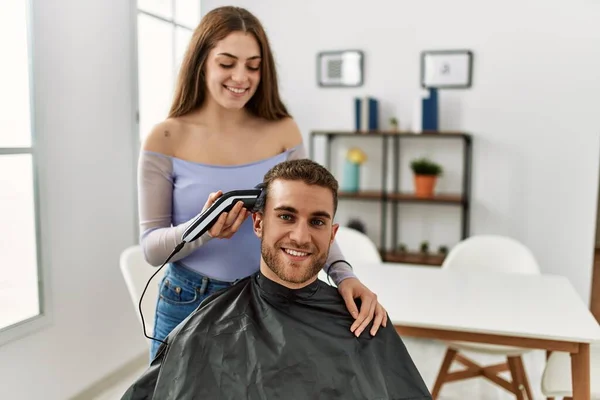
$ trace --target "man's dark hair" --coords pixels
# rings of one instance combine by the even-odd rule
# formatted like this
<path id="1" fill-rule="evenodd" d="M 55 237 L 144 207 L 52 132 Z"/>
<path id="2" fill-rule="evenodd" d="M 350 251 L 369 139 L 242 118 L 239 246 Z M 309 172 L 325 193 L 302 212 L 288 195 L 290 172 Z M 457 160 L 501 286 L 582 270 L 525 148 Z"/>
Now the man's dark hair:
<path id="1" fill-rule="evenodd" d="M 301 181 L 308 185 L 315 185 L 326 188 L 331 190 L 333 198 L 334 214 L 337 210 L 338 200 L 338 181 L 325 167 L 318 163 L 308 159 L 297 159 L 282 162 L 271 168 L 265 175 L 261 185 L 264 191 L 262 199 L 258 205 L 259 212 L 263 212 L 266 199 L 268 197 L 271 184 L 278 179 L 294 181 Z"/>

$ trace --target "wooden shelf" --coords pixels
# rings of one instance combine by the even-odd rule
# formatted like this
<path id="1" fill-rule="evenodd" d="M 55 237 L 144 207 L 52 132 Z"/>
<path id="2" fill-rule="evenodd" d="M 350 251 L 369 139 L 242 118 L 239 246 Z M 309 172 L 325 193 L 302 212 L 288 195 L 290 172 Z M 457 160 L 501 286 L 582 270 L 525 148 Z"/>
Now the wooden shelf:
<path id="1" fill-rule="evenodd" d="M 388 136 L 408 138 L 445 138 L 443 137 L 452 138 L 470 138 L 470 135 L 464 132 L 452 131 L 424 131 L 419 133 L 410 131 L 394 131 L 379 130 L 375 131 L 313 131 L 312 135 L 331 136 L 346 136 L 369 137 L 375 137 Z"/>
<path id="2" fill-rule="evenodd" d="M 428 254 L 424 254 L 417 252 L 384 252 L 382 255 L 383 260 L 387 262 L 399 263 L 414 264 L 419 264 L 433 266 L 441 266 L 446 256 L 432 253 Z"/>
<path id="3" fill-rule="evenodd" d="M 382 175 L 380 190 L 363 190 L 355 192 L 338 191 L 338 200 L 370 202 L 380 207 L 380 234 L 378 246 L 383 261 L 434 266 L 441 266 L 445 256 L 433 251 L 426 255 L 417 251 L 411 252 L 397 252 L 398 240 L 399 209 L 402 208 L 401 204 L 440 205 L 460 208 L 460 239 L 469 238 L 471 194 L 471 180 L 473 137 L 470 133 L 462 131 L 425 131 L 421 132 L 380 130 L 370 131 L 340 130 L 318 130 L 310 132 L 309 158 L 314 159 L 319 139 L 324 151 L 324 166 L 331 171 L 333 154 L 332 147 L 339 140 L 343 141 L 348 138 L 378 140 L 382 145 L 382 153 L 380 171 Z M 453 193 L 437 193 L 428 199 L 415 196 L 412 185 L 402 184 L 399 164 L 401 157 L 400 150 L 405 140 L 441 140 L 458 140 L 462 146 L 462 188 Z M 388 173 L 390 174 L 393 185 L 389 185 Z M 418 240 L 428 240 L 426 236 Z M 405 192 L 399 188 L 406 188 Z M 388 154 L 391 149 L 392 156 Z"/>
<path id="4" fill-rule="evenodd" d="M 464 200 L 463 196 L 456 194 L 439 194 L 429 198 L 422 198 L 418 197 L 412 193 L 389 193 L 385 196 L 388 201 L 395 202 L 429 203 L 450 204 L 456 204 L 458 205 L 463 204 Z M 383 191 L 372 190 L 370 191 L 347 192 L 341 191 L 338 192 L 338 198 L 361 200 L 381 200 L 385 197 Z"/>
<path id="5" fill-rule="evenodd" d="M 418 197 L 412 193 L 391 193 L 387 195 L 388 200 L 392 201 L 405 202 L 432 203 L 455 204 L 462 204 L 464 200 L 463 196 L 456 194 L 437 194 L 430 198 L 424 198 Z"/>
<path id="6" fill-rule="evenodd" d="M 361 200 L 381 200 L 383 197 L 383 192 L 376 190 L 370 191 L 366 191 L 350 192 L 338 191 L 338 198 L 352 199 Z"/>

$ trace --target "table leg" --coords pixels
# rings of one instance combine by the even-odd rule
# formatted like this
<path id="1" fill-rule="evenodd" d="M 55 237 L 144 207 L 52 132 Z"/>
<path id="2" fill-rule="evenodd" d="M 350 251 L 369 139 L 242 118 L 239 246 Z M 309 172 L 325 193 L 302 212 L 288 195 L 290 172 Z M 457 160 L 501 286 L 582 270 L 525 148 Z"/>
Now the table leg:
<path id="1" fill-rule="evenodd" d="M 584 343 L 580 343 L 578 353 L 571 353 L 572 382 L 573 392 L 573 400 L 591 400 L 590 385 L 590 353 L 589 344 Z"/>

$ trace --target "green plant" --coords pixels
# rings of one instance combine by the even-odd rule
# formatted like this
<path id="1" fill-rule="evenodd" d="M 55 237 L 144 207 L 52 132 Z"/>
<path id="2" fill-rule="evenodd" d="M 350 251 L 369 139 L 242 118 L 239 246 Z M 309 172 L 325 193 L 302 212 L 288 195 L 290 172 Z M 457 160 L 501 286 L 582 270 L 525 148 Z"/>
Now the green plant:
<path id="1" fill-rule="evenodd" d="M 444 245 L 440 245 L 442 246 L 439 246 L 438 252 L 443 255 L 446 255 L 448 252 L 448 247 Z"/>
<path id="2" fill-rule="evenodd" d="M 398 119 L 395 117 L 391 117 L 389 121 L 390 125 L 395 128 L 398 128 Z"/>
<path id="3" fill-rule="evenodd" d="M 443 168 L 438 164 L 428 159 L 429 158 L 421 157 L 423 158 L 416 159 L 411 161 L 411 168 L 413 172 L 417 175 L 430 175 L 437 176 L 443 174 Z"/>
<path id="4" fill-rule="evenodd" d="M 407 251 L 407 247 L 406 244 L 402 243 L 400 243 L 397 248 L 398 250 L 398 252 L 403 253 Z"/>
<path id="5" fill-rule="evenodd" d="M 429 242 L 427 241 L 422 241 L 420 245 L 420 251 L 423 253 L 428 253 L 429 251 Z"/>

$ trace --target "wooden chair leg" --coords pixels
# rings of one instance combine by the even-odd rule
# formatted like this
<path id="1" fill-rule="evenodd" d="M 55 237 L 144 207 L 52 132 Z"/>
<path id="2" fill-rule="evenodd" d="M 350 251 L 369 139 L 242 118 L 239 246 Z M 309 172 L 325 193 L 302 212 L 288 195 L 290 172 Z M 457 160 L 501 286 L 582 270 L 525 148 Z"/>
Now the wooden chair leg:
<path id="1" fill-rule="evenodd" d="M 520 373 L 518 361 L 518 356 L 516 357 L 507 357 L 509 368 L 511 375 L 511 377 L 513 392 L 516 396 L 516 400 L 525 400 L 523 395 L 523 391 L 521 390 L 522 386 L 522 377 Z"/>
<path id="2" fill-rule="evenodd" d="M 528 379 L 522 358 L 523 357 L 519 356 L 516 361 L 517 361 L 517 364 L 521 378 L 520 380 L 524 387 L 526 392 L 527 398 L 528 400 L 532 400 L 534 399 Z"/>
<path id="3" fill-rule="evenodd" d="M 441 388 L 445 381 L 447 376 L 449 373 L 450 367 L 455 358 L 457 354 L 457 350 L 452 349 L 448 348 L 445 355 L 433 388 L 432 392 L 432 396 L 433 400 L 436 400 Z"/>

